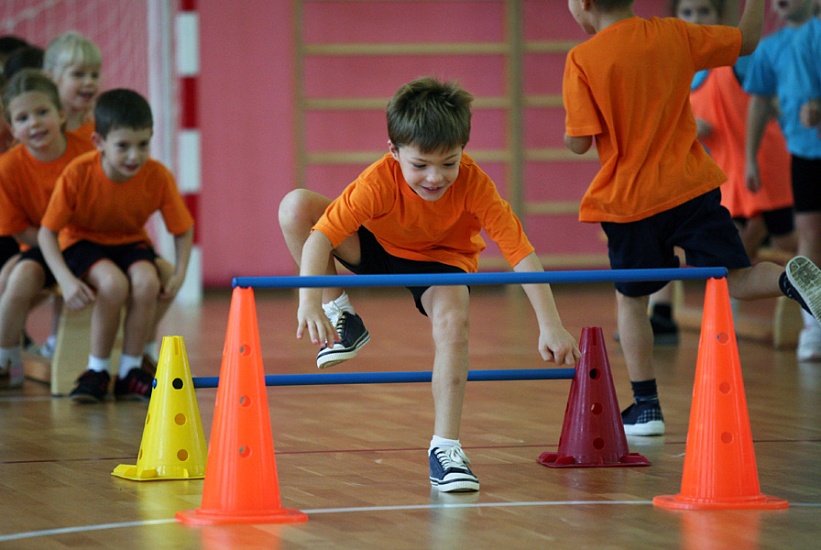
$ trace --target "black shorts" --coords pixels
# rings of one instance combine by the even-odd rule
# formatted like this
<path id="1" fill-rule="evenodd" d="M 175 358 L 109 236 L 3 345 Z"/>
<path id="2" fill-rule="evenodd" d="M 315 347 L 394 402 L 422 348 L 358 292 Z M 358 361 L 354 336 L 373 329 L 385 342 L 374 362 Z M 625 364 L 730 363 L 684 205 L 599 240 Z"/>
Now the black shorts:
<path id="1" fill-rule="evenodd" d="M 728 210 L 720 204 L 720 190 L 716 189 L 678 206 L 645 219 L 628 223 L 602 222 L 602 227 L 608 238 L 608 249 L 612 269 L 651 269 L 679 267 L 679 260 L 673 248 L 679 247 L 685 251 L 687 265 L 698 267 L 724 267 L 731 269 L 748 268 L 751 264 Z M 615 283 L 616 289 L 626 296 L 636 297 L 649 295 L 666 285 L 668 281 L 648 281 Z"/>
<path id="2" fill-rule="evenodd" d="M 56 285 L 56 280 L 46 261 L 45 260 L 41 250 L 38 246 L 34 248 L 31 248 L 21 253 L 18 263 L 25 260 L 33 261 L 41 265 L 44 271 L 44 281 L 43 288 L 46 289 Z"/>
<path id="3" fill-rule="evenodd" d="M 0 268 L 11 258 L 20 252 L 19 242 L 14 237 L 8 236 L 0 236 Z"/>
<path id="4" fill-rule="evenodd" d="M 131 265 L 140 261 L 148 261 L 156 266 L 157 255 L 150 243 L 142 242 L 131 243 L 120 245 L 103 245 L 89 241 L 79 241 L 62 252 L 69 270 L 77 277 L 82 278 L 86 276 L 93 265 L 102 260 L 110 260 L 126 274 Z"/>
<path id="5" fill-rule="evenodd" d="M 821 159 L 809 159 L 791 155 L 791 174 L 794 199 L 795 211 L 797 213 L 821 212 Z"/>
<path id="6" fill-rule="evenodd" d="M 369 230 L 364 227 L 360 227 L 358 234 L 360 242 L 361 260 L 359 265 L 353 265 L 337 257 L 336 259 L 344 266 L 355 274 L 416 274 L 439 273 L 466 273 L 463 269 L 450 265 L 437 262 L 418 261 L 399 258 L 388 253 Z M 422 295 L 430 286 L 409 286 L 408 289 L 413 295 L 416 307 L 423 315 L 427 315 L 421 302 Z"/>
<path id="7" fill-rule="evenodd" d="M 793 232 L 795 228 L 794 215 L 794 210 L 792 206 L 774 210 L 762 211 L 761 216 L 767 230 L 768 235 L 775 236 L 780 236 L 787 235 Z M 743 227 L 748 223 L 749 218 L 734 218 L 735 222 Z"/>

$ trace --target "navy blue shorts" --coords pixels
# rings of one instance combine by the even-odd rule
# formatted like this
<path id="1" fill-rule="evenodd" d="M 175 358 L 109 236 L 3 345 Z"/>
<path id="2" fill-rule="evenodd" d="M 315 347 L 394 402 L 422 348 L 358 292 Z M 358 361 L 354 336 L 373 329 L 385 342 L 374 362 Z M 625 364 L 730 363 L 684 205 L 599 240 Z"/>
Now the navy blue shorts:
<path id="1" fill-rule="evenodd" d="M 794 208 L 791 206 L 774 210 L 762 211 L 761 216 L 768 234 L 772 236 L 782 236 L 787 235 L 793 232 L 795 228 L 794 217 Z M 744 228 L 749 221 L 748 218 L 737 217 L 733 220 Z"/>
<path id="2" fill-rule="evenodd" d="M 41 250 L 38 246 L 25 251 L 20 254 L 20 261 L 26 260 L 33 261 L 41 265 L 44 271 L 45 278 L 44 281 L 43 288 L 46 289 L 56 285 L 56 280 L 45 260 Z"/>
<path id="3" fill-rule="evenodd" d="M 358 234 L 360 242 L 361 260 L 359 265 L 353 265 L 337 257 L 336 259 L 344 266 L 355 274 L 416 274 L 439 273 L 466 273 L 463 269 L 450 265 L 437 262 L 418 261 L 399 258 L 388 253 L 369 230 L 364 227 L 359 227 Z M 423 315 L 427 315 L 421 302 L 422 295 L 430 286 L 412 286 L 407 288 L 413 295 L 416 307 Z"/>
<path id="4" fill-rule="evenodd" d="M 794 156 L 791 157 L 791 175 L 794 199 L 795 211 L 799 213 L 810 212 L 817 212 L 821 211 L 821 159 L 810 159 Z"/>
<path id="5" fill-rule="evenodd" d="M 11 258 L 19 253 L 20 249 L 18 241 L 14 237 L 8 236 L 0 236 L 0 268 Z"/>
<path id="6" fill-rule="evenodd" d="M 676 207 L 639 221 L 627 223 L 602 222 L 602 227 L 607 236 L 611 269 L 651 269 L 679 267 L 679 260 L 674 251 L 675 246 L 684 250 L 687 264 L 694 267 L 723 267 L 734 269 L 749 267 L 751 264 L 728 210 L 720 204 L 720 190 L 716 189 Z M 636 297 L 649 295 L 666 285 L 668 281 L 616 282 L 616 289 L 625 296 Z"/>
<path id="7" fill-rule="evenodd" d="M 85 277 L 93 265 L 102 260 L 110 260 L 126 274 L 131 265 L 139 261 L 148 261 L 156 266 L 155 262 L 157 255 L 150 243 L 142 242 L 131 243 L 120 245 L 103 245 L 89 241 L 79 241 L 63 251 L 64 258 L 69 269 L 76 277 L 81 278 Z"/>

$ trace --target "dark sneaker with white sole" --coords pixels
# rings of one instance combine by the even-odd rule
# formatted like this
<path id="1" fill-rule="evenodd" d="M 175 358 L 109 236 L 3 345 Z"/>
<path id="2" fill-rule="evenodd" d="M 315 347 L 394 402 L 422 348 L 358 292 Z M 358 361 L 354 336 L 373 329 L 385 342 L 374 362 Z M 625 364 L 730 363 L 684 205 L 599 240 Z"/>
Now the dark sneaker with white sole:
<path id="1" fill-rule="evenodd" d="M 461 447 L 453 447 L 446 449 L 435 447 L 429 452 L 430 472 L 430 484 L 442 492 L 474 492 L 479 490 L 480 486 L 479 480 L 472 472 L 470 468 L 470 462 Z"/>
<path id="2" fill-rule="evenodd" d="M 662 412 L 659 403 L 657 402 L 633 403 L 621 413 L 625 435 L 640 436 L 659 436 L 664 434 L 665 428 Z"/>
<path id="3" fill-rule="evenodd" d="M 785 295 L 799 303 L 803 309 L 812 314 L 816 320 L 821 321 L 821 269 L 805 256 L 796 256 L 787 263 L 785 274 L 787 281 L 780 281 L 782 291 Z"/>
<path id="4" fill-rule="evenodd" d="M 319 369 L 328 368 L 353 358 L 362 347 L 369 342 L 370 336 L 362 320 L 358 315 L 347 312 L 343 312 L 336 323 L 336 329 L 339 336 L 339 341 L 335 342 L 333 347 L 324 346 L 317 354 L 316 364 Z"/>
<path id="5" fill-rule="evenodd" d="M 83 372 L 77 381 L 77 385 L 70 394 L 70 398 L 74 401 L 80 403 L 98 403 L 105 400 L 110 381 L 110 376 L 108 372 L 102 371 L 95 371 L 90 369 Z"/>

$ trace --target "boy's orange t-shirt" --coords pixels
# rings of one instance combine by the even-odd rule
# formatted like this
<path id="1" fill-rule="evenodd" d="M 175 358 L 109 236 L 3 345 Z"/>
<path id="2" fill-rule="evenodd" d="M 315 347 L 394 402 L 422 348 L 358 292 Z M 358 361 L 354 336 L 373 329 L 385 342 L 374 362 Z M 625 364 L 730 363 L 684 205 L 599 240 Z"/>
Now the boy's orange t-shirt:
<path id="1" fill-rule="evenodd" d="M 160 211 L 167 229 L 171 234 L 180 235 L 193 227 L 193 219 L 177 189 L 173 175 L 158 161 L 150 159 L 137 174 L 126 182 L 114 182 L 107 177 L 102 167 L 100 152 L 96 151 L 79 156 L 64 171 L 58 180 L 42 222 L 42 226 L 59 233 L 60 247 L 64 249 L 81 240 L 86 240 L 105 245 L 118 245 L 139 242 L 151 242 L 144 226 L 155 211 Z"/>
<path id="2" fill-rule="evenodd" d="M 364 225 L 372 233 L 389 254 L 409 260 L 438 262 L 458 267 L 468 272 L 478 271 L 478 255 L 486 246 L 480 234 L 482 229 L 497 244 L 508 263 L 513 267 L 534 251 L 510 205 L 500 196 L 494 182 L 466 154 L 462 155 L 458 177 L 440 199 L 432 202 L 424 200 L 414 193 L 402 175 L 400 164 L 388 154 L 370 166 L 334 200 L 313 228 L 326 235 L 334 248 Z"/>
<path id="3" fill-rule="evenodd" d="M 764 212 L 789 207 L 794 203 L 791 182 L 790 156 L 782 133 L 776 120 L 770 120 L 765 127 L 758 156 L 762 188 L 755 192 L 748 191 L 746 184 L 746 140 L 747 114 L 750 97 L 743 89 L 732 67 L 720 67 L 711 70 L 703 84 L 691 93 L 691 105 L 695 116 L 712 124 L 712 133 L 701 140 L 712 157 L 727 175 L 727 182 L 722 185 L 722 203 L 730 212 L 733 217 L 753 218 Z"/>
<path id="4" fill-rule="evenodd" d="M 0 156 L 0 224 L 0 235 L 12 235 L 23 231 L 29 227 L 39 227 L 57 180 L 65 167 L 76 157 L 94 149 L 91 141 L 82 139 L 70 133 L 66 133 L 66 150 L 60 158 L 49 162 L 42 162 L 35 159 L 23 144 L 18 144 Z"/>
<path id="5" fill-rule="evenodd" d="M 607 27 L 568 53 L 563 80 L 563 96 L 566 113 L 566 133 L 570 136 L 594 136 L 601 167 L 582 199 L 579 220 L 586 222 L 633 222 L 668 210 L 719 186 L 727 178 L 697 140 L 696 124 L 689 103 L 691 81 L 696 71 L 735 63 L 741 48 L 741 32 L 733 27 L 692 25 L 678 19 L 632 17 Z"/>

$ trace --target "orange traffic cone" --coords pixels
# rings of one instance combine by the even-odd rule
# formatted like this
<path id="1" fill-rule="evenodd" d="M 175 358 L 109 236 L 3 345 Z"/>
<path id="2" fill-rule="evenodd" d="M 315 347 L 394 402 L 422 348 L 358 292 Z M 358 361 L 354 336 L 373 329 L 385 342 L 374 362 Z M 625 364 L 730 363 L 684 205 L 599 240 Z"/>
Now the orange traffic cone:
<path id="1" fill-rule="evenodd" d="M 272 436 L 253 290 L 249 288 L 235 288 L 233 292 L 215 406 L 201 507 L 195 510 L 178 512 L 175 518 L 182 523 L 202 525 L 241 523 L 291 523 L 307 521 L 307 515 L 299 511 L 281 507 Z"/>
<path id="2" fill-rule="evenodd" d="M 537 460 L 541 464 L 552 467 L 650 466 L 650 462 L 643 456 L 629 451 L 604 343 L 601 327 L 584 327 L 580 343 L 582 356 L 572 381 L 557 453 L 542 453 Z"/>
<path id="3" fill-rule="evenodd" d="M 704 311 L 700 340 L 683 471 L 681 491 L 678 495 L 657 496 L 653 500 L 654 505 L 665 508 L 692 510 L 715 509 L 782 509 L 788 507 L 788 501 L 761 495 L 738 352 L 726 279 L 709 279 L 706 287 Z"/>

